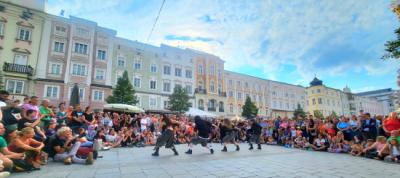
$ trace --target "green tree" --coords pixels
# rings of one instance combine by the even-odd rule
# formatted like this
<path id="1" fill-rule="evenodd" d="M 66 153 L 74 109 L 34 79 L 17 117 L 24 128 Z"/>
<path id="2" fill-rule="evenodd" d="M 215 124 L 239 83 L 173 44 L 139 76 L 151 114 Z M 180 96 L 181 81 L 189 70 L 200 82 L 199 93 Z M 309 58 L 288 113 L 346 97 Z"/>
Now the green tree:
<path id="1" fill-rule="evenodd" d="M 188 94 L 184 88 L 183 88 L 179 85 L 177 85 L 174 89 L 174 91 L 171 96 L 170 94 L 169 101 L 170 107 L 168 108 L 172 111 L 176 111 L 182 113 L 189 110 L 189 108 L 191 104 L 189 101 L 189 97 Z"/>
<path id="2" fill-rule="evenodd" d="M 243 112 L 242 110 L 242 116 L 248 119 L 250 119 L 256 117 L 258 112 L 258 109 L 255 104 L 251 101 L 250 97 L 247 97 L 245 103 L 242 108 Z"/>
<path id="3" fill-rule="evenodd" d="M 297 119 L 299 116 L 304 119 L 305 117 L 306 119 L 306 114 L 303 109 L 303 107 L 302 109 L 299 103 L 297 106 L 297 108 L 294 112 L 294 117 Z"/>
<path id="4" fill-rule="evenodd" d="M 319 110 L 315 110 L 313 111 L 314 113 L 314 117 L 319 119 L 323 119 L 324 117 L 321 111 Z"/>
<path id="5" fill-rule="evenodd" d="M 119 78 L 118 79 L 116 87 L 113 90 L 113 94 L 111 95 L 106 99 L 107 103 L 116 103 L 134 105 L 138 103 L 138 102 L 137 98 L 135 94 L 135 91 L 132 85 L 129 80 L 127 71 L 124 71 L 123 76 Z"/>
<path id="6" fill-rule="evenodd" d="M 391 41 L 387 41 L 385 44 L 385 48 L 386 53 L 382 56 L 382 59 L 399 59 L 400 57 L 400 28 L 399 28 L 395 30 L 396 38 L 396 39 Z"/>
<path id="7" fill-rule="evenodd" d="M 332 111 L 331 116 L 336 117 L 334 118 L 338 118 L 338 116 L 336 112 L 334 111 Z"/>

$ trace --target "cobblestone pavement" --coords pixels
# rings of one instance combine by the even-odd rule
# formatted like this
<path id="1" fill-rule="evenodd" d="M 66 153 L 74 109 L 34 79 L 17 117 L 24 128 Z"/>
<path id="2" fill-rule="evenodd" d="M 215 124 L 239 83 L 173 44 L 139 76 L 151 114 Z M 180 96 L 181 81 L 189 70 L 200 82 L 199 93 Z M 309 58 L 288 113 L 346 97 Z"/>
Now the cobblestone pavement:
<path id="1" fill-rule="evenodd" d="M 287 178 L 294 177 L 304 177 L 308 178 L 317 177 L 375 177 L 380 178 L 389 177 L 393 178 L 400 177 L 400 165 L 382 162 L 370 159 L 352 157 L 345 154 L 336 154 L 321 152 L 306 151 L 275 146 L 264 146 L 262 150 L 249 151 L 246 144 L 241 144 L 241 151 L 236 152 L 233 145 L 229 145 L 227 153 L 220 153 L 221 146 L 215 143 L 214 148 L 216 151 L 214 155 L 210 155 L 207 150 L 197 146 L 193 151 L 193 155 L 185 155 L 186 145 L 178 145 L 177 148 L 180 155 L 174 157 L 171 150 L 160 148 L 160 157 L 151 157 L 153 147 L 139 148 L 120 148 L 99 153 L 105 157 L 97 160 L 94 165 L 72 165 L 66 166 L 60 163 L 56 163 L 52 162 L 42 168 L 42 170 L 29 173 L 20 173 L 14 174 L 10 177 L 21 178 L 27 177 L 54 178 L 62 177 L 75 178 L 97 177 L 106 178 L 116 178 L 120 177 L 133 178 L 155 177 L 159 178 L 168 177 L 181 177 L 183 178 L 194 177 L 283 177 Z"/>

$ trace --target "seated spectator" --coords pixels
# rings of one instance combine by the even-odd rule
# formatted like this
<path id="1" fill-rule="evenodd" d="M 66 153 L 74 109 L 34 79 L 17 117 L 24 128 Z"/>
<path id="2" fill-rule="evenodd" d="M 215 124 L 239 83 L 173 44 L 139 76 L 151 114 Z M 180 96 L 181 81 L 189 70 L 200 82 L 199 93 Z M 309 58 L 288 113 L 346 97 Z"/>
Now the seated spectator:
<path id="1" fill-rule="evenodd" d="M 45 115 L 40 115 L 40 119 L 33 119 L 36 117 L 37 113 L 35 110 L 27 110 L 25 113 L 25 117 L 19 120 L 18 125 L 18 130 L 20 130 L 26 127 L 29 127 L 34 128 L 35 134 L 34 138 L 39 141 L 43 142 L 46 138 L 46 136 L 44 132 L 38 126 L 41 122 L 41 120 L 45 118 Z"/>
<path id="2" fill-rule="evenodd" d="M 399 132 L 400 130 L 400 117 L 399 119 L 396 112 L 391 112 L 393 113 L 390 113 L 388 118 L 383 121 L 383 129 L 387 135 L 390 135 L 392 131 L 398 130 Z"/>
<path id="3" fill-rule="evenodd" d="M 379 159 L 384 160 L 382 159 L 390 153 L 386 151 L 385 150 L 386 142 L 386 138 L 383 136 L 378 136 L 375 142 L 371 145 L 365 148 L 363 151 L 367 156 L 367 157 L 372 158 Z"/>
<path id="4" fill-rule="evenodd" d="M 4 166 L 6 170 L 11 171 L 14 166 L 14 162 L 16 163 L 25 162 L 24 159 L 24 154 L 22 153 L 16 153 L 9 150 L 8 151 L 8 146 L 7 142 L 2 136 L 5 132 L 4 124 L 0 123 L 0 160 L 4 161 L 3 162 L 3 166 Z M 15 164 L 15 166 L 18 166 L 20 164 Z M 30 167 L 29 172 L 31 169 Z M 24 171 L 25 170 L 20 170 L 22 171 Z M 16 131 L 16 130 L 17 129 L 13 130 Z M 15 170 L 18 171 L 20 171 L 19 170 Z"/>
<path id="5" fill-rule="evenodd" d="M 86 159 L 80 158 L 77 155 L 78 149 L 80 148 L 81 142 L 79 142 L 78 137 L 74 137 L 72 134 L 72 130 L 68 127 L 61 127 L 57 132 L 57 134 L 49 140 L 49 157 L 53 157 L 54 161 L 62 161 L 65 163 L 64 164 L 68 165 L 72 163 L 87 164 L 93 164 L 93 153 L 89 153 Z"/>
<path id="6" fill-rule="evenodd" d="M 44 156 L 42 152 L 42 148 L 44 147 L 44 144 L 33 139 L 35 135 L 34 129 L 30 127 L 25 127 L 19 132 L 17 137 L 11 141 L 9 146 L 8 147 L 9 150 L 16 153 L 23 153 L 26 155 L 25 160 L 26 160 L 28 164 L 32 165 L 35 169 L 33 170 L 40 170 L 40 166 L 45 164 L 46 160 L 41 160 L 41 156 Z"/>
<path id="7" fill-rule="evenodd" d="M 351 149 L 350 154 L 353 156 L 361 156 L 363 153 L 363 146 L 360 144 L 362 143 L 356 142 L 351 145 Z"/>
<path id="8" fill-rule="evenodd" d="M 328 142 L 326 138 L 323 138 L 325 137 L 321 134 L 318 134 L 318 137 L 314 139 L 314 141 L 312 145 L 310 145 L 313 150 L 318 151 L 326 151 L 328 147 L 327 148 Z"/>
<path id="9" fill-rule="evenodd" d="M 398 163 L 400 163 L 400 145 L 398 141 L 399 140 L 393 139 L 389 141 L 388 146 L 389 144 L 389 149 L 390 155 L 386 156 L 385 159 L 386 161 L 390 161 Z"/>

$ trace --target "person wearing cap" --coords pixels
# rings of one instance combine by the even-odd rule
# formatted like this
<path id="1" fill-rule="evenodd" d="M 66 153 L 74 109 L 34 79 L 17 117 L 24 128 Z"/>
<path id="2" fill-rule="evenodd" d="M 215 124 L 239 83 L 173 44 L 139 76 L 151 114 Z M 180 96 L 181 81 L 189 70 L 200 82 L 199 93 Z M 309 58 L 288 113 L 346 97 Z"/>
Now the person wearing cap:
<path id="1" fill-rule="evenodd" d="M 188 154 L 192 154 L 192 151 L 193 145 L 202 144 L 200 145 L 208 149 L 212 155 L 214 153 L 214 149 L 213 151 L 211 144 L 209 144 L 210 140 L 210 136 L 212 127 L 212 123 L 208 121 L 201 119 L 200 116 L 195 116 L 194 120 L 195 124 L 195 128 L 194 126 L 195 131 L 197 131 L 197 136 L 194 137 L 189 144 L 189 150 L 186 152 L 184 153 Z"/>

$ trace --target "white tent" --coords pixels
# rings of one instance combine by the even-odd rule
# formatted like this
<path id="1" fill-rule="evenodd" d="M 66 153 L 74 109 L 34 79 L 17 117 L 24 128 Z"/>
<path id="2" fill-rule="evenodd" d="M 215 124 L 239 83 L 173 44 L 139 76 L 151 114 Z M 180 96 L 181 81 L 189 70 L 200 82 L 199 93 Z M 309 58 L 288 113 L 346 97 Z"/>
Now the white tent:
<path id="1" fill-rule="evenodd" d="M 109 110 L 122 112 L 131 113 L 144 113 L 144 110 L 136 106 L 124 104 L 106 104 L 105 106 L 104 104 L 104 109 Z"/>
<path id="2" fill-rule="evenodd" d="M 208 112 L 195 108 L 193 108 L 191 107 L 186 113 L 185 111 L 185 115 L 190 116 L 199 116 L 206 117 L 215 118 L 218 116 L 212 113 Z"/>

